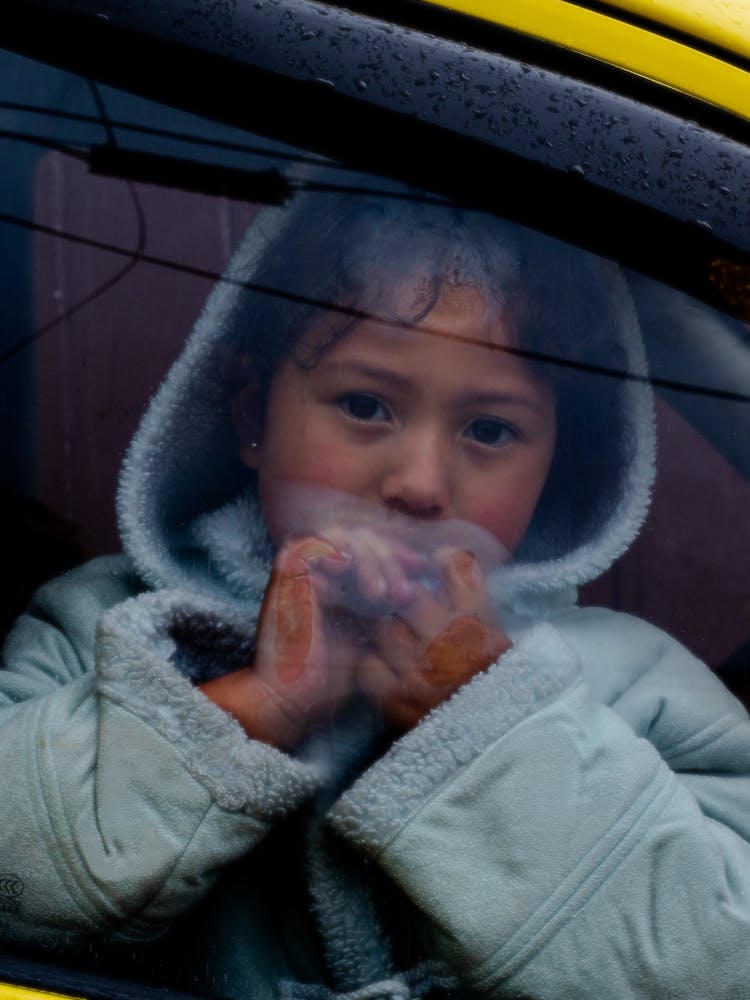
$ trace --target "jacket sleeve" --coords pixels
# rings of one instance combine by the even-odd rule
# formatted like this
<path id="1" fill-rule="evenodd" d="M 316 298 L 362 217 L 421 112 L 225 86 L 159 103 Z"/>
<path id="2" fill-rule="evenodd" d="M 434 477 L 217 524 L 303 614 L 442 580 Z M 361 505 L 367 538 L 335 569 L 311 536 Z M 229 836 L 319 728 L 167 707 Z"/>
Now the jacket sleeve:
<path id="1" fill-rule="evenodd" d="M 487 672 L 477 677 L 390 749 L 337 803 L 330 818 L 336 829 L 380 865 L 425 915 L 433 944 L 470 986 L 485 995 L 558 1000 L 562 998 L 724 1000 L 745 995 L 750 977 L 750 727 L 745 711 L 704 667 L 674 641 L 641 621 L 605 612 L 579 612 L 574 623 L 536 626 Z"/>
<path id="2" fill-rule="evenodd" d="M 207 892 L 222 867 L 251 849 L 275 821 L 291 810 L 317 785 L 314 769 L 248 738 L 237 724 L 202 695 L 176 667 L 175 620 L 184 632 L 186 617 L 192 616 L 225 636 L 229 627 L 214 606 L 196 605 L 190 595 L 170 592 L 146 593 L 106 607 L 116 597 L 117 585 L 90 571 L 57 580 L 43 588 L 7 640 L 0 678 L 0 933 L 13 939 L 76 938 L 95 933 L 132 941 L 153 936 Z"/>

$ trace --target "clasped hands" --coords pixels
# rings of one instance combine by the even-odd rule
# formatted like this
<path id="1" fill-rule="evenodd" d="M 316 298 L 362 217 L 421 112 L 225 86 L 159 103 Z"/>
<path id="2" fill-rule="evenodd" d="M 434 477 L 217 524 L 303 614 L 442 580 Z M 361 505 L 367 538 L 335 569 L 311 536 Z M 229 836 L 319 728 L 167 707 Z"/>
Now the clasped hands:
<path id="1" fill-rule="evenodd" d="M 493 611 L 483 570 L 473 552 L 446 541 L 427 553 L 403 540 L 404 532 L 389 532 L 390 525 L 338 525 L 287 540 L 278 550 L 259 616 L 254 663 L 201 686 L 204 693 L 236 718 L 250 736 L 283 749 L 293 748 L 325 720 L 332 717 L 355 693 L 362 693 L 379 708 L 390 727 L 398 733 L 412 728 L 432 709 L 503 654 L 512 645 Z"/>

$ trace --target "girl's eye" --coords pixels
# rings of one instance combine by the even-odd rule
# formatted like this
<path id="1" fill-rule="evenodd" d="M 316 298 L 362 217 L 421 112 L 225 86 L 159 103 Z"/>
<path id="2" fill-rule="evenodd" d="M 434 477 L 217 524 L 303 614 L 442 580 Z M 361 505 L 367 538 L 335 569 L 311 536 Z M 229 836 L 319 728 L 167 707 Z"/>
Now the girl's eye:
<path id="1" fill-rule="evenodd" d="M 356 420 L 365 422 L 387 420 L 389 415 L 382 403 L 374 396 L 364 393 L 350 393 L 339 398 L 338 403 L 346 415 Z"/>
<path id="2" fill-rule="evenodd" d="M 512 426 L 499 418 L 483 417 L 474 420 L 470 423 L 464 433 L 471 440 L 479 444 L 490 447 L 501 447 L 517 439 L 518 434 Z"/>

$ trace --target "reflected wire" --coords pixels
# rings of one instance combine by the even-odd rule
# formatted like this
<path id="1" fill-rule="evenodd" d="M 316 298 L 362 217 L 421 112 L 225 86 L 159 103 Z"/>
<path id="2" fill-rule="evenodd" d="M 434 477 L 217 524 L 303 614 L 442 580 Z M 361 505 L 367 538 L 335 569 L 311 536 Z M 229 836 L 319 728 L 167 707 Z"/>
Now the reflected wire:
<path id="1" fill-rule="evenodd" d="M 189 275 L 236 286 L 245 290 L 340 314 L 359 321 L 369 321 L 387 324 L 395 329 L 414 330 L 413 323 L 379 315 L 371 312 L 341 305 L 249 281 L 235 279 L 210 269 L 185 264 L 143 252 L 139 247 L 136 251 L 59 230 L 5 213 L 0 213 L 0 222 L 39 232 L 77 244 L 130 257 L 129 266 L 134 266 L 138 261 Z M 657 388 L 737 402 L 750 403 L 750 394 L 721 389 L 577 361 L 527 349 L 488 344 L 485 339 L 461 338 L 465 342 L 531 360 L 614 379 L 649 384 Z M 0 354 L 0 364 L 4 363 L 54 326 L 64 316 L 30 334 Z M 439 329 L 420 329 L 428 335 L 451 339 L 455 336 Z M 76 309 L 90 301 L 92 294 L 76 305 Z M 106 283 L 111 286 L 113 278 Z"/>
<path id="2" fill-rule="evenodd" d="M 125 181 L 132 201 L 136 219 L 137 233 L 135 250 L 128 252 L 129 260 L 112 275 L 79 300 L 71 304 L 58 316 L 44 324 L 0 354 L 0 365 L 62 323 L 68 323 L 77 313 L 103 295 L 127 276 L 137 265 L 143 257 L 146 241 L 146 220 L 142 204 L 136 188 L 132 181 Z M 117 147 L 116 137 L 102 98 L 95 81 L 88 80 L 99 114 L 99 119 L 107 135 L 107 140 L 110 145 Z M 85 158 L 85 154 L 63 147 L 54 150 L 63 155 L 69 155 L 75 158 Z M 61 235 L 58 231 L 49 230 L 48 235 Z M 35 226 L 33 231 L 42 231 Z"/>

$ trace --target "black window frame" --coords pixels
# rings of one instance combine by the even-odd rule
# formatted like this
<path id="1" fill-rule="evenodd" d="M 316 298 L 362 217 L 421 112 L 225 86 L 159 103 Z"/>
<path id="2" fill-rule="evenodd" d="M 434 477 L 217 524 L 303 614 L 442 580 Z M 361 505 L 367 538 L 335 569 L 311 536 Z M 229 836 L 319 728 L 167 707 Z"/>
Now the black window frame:
<path id="1" fill-rule="evenodd" d="M 435 190 L 539 228 L 634 266 L 710 302 L 717 302 L 708 264 L 719 257 L 750 267 L 750 125 L 603 66 L 498 29 L 479 30 L 471 19 L 424 10 L 422 4 L 392 2 L 382 9 L 395 19 L 386 22 L 367 10 L 345 10 L 309 0 L 251 0 L 201 5 L 184 0 L 97 0 L 6 0 L 0 45 L 175 106 Z M 181 996 L 177 993 L 0 955 L 0 979 L 91 998 Z"/>

